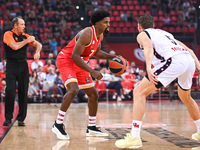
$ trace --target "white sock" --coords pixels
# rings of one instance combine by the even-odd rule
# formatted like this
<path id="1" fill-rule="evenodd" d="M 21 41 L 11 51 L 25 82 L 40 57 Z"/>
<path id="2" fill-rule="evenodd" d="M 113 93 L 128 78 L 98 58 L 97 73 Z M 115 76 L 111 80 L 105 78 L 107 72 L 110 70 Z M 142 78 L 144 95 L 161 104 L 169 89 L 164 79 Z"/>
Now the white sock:
<path id="1" fill-rule="evenodd" d="M 58 124 L 62 124 L 64 119 L 64 117 L 66 113 L 66 112 L 59 110 L 59 111 L 56 122 Z"/>
<path id="2" fill-rule="evenodd" d="M 88 126 L 96 126 L 96 116 L 89 116 Z"/>
<path id="3" fill-rule="evenodd" d="M 193 122 L 196 124 L 196 125 L 198 133 L 200 133 L 200 119 L 197 120 Z"/>
<path id="4" fill-rule="evenodd" d="M 142 121 L 134 120 L 132 122 L 132 126 L 131 135 L 133 138 L 136 137 L 140 137 L 140 133 L 142 124 Z"/>

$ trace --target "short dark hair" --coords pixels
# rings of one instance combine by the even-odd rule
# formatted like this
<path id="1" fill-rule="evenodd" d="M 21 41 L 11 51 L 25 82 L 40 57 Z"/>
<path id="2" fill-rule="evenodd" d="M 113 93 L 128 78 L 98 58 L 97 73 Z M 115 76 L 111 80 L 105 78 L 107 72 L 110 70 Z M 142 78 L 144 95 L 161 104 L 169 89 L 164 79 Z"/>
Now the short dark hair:
<path id="1" fill-rule="evenodd" d="M 106 17 L 110 17 L 110 13 L 108 11 L 104 10 L 96 10 L 98 11 L 94 11 L 91 15 L 91 22 L 94 26 L 95 24 L 95 23 L 105 18 Z"/>
<path id="2" fill-rule="evenodd" d="M 20 16 L 13 18 L 12 22 L 13 28 L 15 24 L 18 24 L 18 20 L 19 18 L 22 19 L 22 17 Z"/>
<path id="3" fill-rule="evenodd" d="M 140 16 L 138 20 L 138 22 L 142 27 L 143 29 L 152 28 L 154 27 L 154 20 L 152 16 L 148 14 L 144 14 Z"/>

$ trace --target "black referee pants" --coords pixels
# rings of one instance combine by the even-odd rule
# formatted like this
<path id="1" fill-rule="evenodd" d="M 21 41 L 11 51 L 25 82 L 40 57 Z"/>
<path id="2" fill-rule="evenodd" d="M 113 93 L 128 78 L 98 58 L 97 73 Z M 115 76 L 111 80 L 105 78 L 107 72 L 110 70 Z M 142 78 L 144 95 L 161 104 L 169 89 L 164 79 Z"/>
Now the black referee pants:
<path id="1" fill-rule="evenodd" d="M 14 105 L 16 93 L 16 82 L 18 82 L 18 100 L 19 110 L 17 118 L 18 121 L 24 121 L 26 117 L 27 111 L 27 96 L 29 80 L 29 74 L 28 65 L 26 60 L 7 60 L 6 69 L 6 82 L 7 88 L 6 86 L 5 105 L 5 118 L 8 119 L 12 119 L 13 117 Z"/>

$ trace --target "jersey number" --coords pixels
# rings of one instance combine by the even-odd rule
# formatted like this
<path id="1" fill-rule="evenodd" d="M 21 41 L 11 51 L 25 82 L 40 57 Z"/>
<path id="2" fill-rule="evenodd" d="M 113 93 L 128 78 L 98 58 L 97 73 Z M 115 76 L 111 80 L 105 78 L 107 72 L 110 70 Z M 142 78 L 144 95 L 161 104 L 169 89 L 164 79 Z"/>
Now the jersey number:
<path id="1" fill-rule="evenodd" d="M 91 53 L 88 55 L 91 56 L 94 54 L 95 50 L 91 50 Z"/>
<path id="2" fill-rule="evenodd" d="M 173 44 L 177 45 L 177 44 L 174 40 L 169 37 L 170 36 L 165 35 Z"/>

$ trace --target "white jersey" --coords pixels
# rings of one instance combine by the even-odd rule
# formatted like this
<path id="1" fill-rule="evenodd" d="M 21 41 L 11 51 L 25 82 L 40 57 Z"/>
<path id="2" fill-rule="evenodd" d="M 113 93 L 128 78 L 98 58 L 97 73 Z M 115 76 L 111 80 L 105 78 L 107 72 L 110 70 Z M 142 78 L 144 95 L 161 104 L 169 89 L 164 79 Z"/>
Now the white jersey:
<path id="1" fill-rule="evenodd" d="M 183 47 L 176 42 L 174 36 L 168 32 L 164 31 L 160 29 L 149 28 L 144 30 L 147 34 L 151 40 L 154 50 L 154 58 L 153 56 L 152 64 L 155 66 L 165 61 L 171 57 L 178 54 L 186 53 L 188 54 L 189 52 Z"/>

